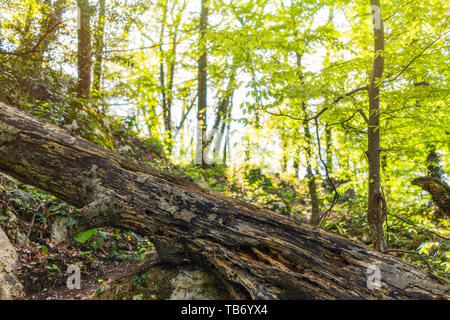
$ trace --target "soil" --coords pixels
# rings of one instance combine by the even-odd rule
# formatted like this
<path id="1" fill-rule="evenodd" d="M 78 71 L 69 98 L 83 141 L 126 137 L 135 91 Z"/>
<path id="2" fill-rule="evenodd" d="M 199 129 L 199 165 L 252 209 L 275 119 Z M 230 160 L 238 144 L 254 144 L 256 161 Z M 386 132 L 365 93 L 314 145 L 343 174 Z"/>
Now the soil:
<path id="1" fill-rule="evenodd" d="M 20 263 L 17 274 L 24 287 L 25 295 L 22 299 L 27 300 L 82 300 L 92 295 L 95 291 L 102 283 L 129 273 L 138 268 L 139 264 L 135 262 L 131 262 L 119 261 L 105 258 L 103 254 L 84 254 L 77 249 L 49 241 L 45 242 L 49 252 L 45 254 L 42 251 L 42 245 L 37 243 L 32 243 L 27 247 L 15 246 L 18 254 Z M 81 273 L 80 289 L 69 289 L 67 285 L 67 280 L 71 274 L 66 273 L 69 265 L 76 265 L 80 267 Z"/>

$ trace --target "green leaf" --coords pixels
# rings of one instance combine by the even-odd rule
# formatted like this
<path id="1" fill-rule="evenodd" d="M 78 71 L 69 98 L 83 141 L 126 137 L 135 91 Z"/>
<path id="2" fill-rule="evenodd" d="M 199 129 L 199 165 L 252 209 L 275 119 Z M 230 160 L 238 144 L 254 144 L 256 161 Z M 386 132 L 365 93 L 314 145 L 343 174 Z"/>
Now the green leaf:
<path id="1" fill-rule="evenodd" d="M 69 227 L 70 226 L 74 225 L 78 223 L 76 219 L 72 219 L 68 220 L 65 224 L 65 226 Z"/>
<path id="2" fill-rule="evenodd" d="M 54 264 L 51 266 L 46 266 L 45 268 L 49 270 L 55 270 L 59 272 L 57 273 L 61 273 L 61 272 L 58 266 Z"/>
<path id="3" fill-rule="evenodd" d="M 97 228 L 93 228 L 83 232 L 79 232 L 74 238 L 74 240 L 78 242 L 83 244 L 87 242 L 93 235 L 97 233 L 98 229 Z"/>
<path id="4" fill-rule="evenodd" d="M 95 291 L 94 295 L 97 296 L 99 296 L 100 295 L 102 291 L 101 288 L 99 288 Z"/>
<path id="5" fill-rule="evenodd" d="M 49 254 L 48 253 L 48 247 L 46 245 L 42 245 L 41 248 L 41 252 L 45 255 Z"/>

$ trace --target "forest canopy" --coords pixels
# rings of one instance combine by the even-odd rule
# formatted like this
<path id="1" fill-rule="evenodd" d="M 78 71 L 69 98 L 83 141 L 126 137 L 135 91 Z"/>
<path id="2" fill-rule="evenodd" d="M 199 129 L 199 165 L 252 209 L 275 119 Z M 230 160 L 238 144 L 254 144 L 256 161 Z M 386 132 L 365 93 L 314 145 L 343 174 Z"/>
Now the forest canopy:
<path id="1" fill-rule="evenodd" d="M 450 272 L 450 198 L 449 175 L 450 159 L 449 56 L 450 4 L 445 1 L 431 1 L 263 0 L 41 0 L 0 0 L 0 101 L 40 118 L 111 151 L 186 178 L 204 187 L 362 242 L 377 251 L 394 254 L 448 281 Z M 0 200 L 0 209 L 6 208 L 16 189 L 34 190 L 41 200 L 46 198 L 44 191 L 15 182 Z M 31 219 L 38 227 L 47 228 L 45 219 L 35 214 Z"/>

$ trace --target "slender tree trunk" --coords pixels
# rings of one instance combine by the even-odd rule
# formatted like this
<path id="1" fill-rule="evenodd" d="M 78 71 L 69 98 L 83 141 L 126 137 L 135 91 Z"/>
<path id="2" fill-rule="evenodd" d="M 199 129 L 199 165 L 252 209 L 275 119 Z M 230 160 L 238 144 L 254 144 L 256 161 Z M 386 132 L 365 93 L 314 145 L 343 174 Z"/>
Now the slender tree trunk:
<path id="1" fill-rule="evenodd" d="M 383 225 L 384 221 L 384 215 L 381 209 L 381 201 L 382 197 L 381 192 L 380 161 L 380 124 L 379 120 L 380 108 L 380 102 L 379 98 L 380 90 L 380 81 L 383 74 L 384 64 L 384 32 L 383 23 L 381 15 L 381 6 L 379 0 L 370 0 L 373 15 L 374 52 L 374 58 L 371 81 L 369 87 L 369 113 L 368 136 L 368 148 L 367 153 L 369 169 L 368 210 L 367 209 L 368 221 L 372 236 L 373 245 L 375 250 L 379 251 L 383 251 L 384 235 Z"/>
<path id="2" fill-rule="evenodd" d="M 307 168 L 307 174 L 306 178 L 307 180 L 309 193 L 311 200 L 311 212 L 310 223 L 314 225 L 318 224 L 320 220 L 320 214 L 319 199 L 317 193 L 317 187 L 312 167 L 312 139 L 308 123 L 306 120 L 303 124 L 306 143 L 305 152 L 306 156 Z M 306 111 L 305 103 L 302 108 Z"/>
<path id="3" fill-rule="evenodd" d="M 250 161 L 250 138 L 248 134 L 246 134 L 244 138 L 245 144 L 245 157 L 244 159 L 245 163 L 249 163 Z"/>
<path id="4" fill-rule="evenodd" d="M 172 36 L 171 43 L 172 48 L 171 49 L 171 59 L 169 60 L 168 73 L 168 77 L 167 102 L 168 114 L 170 129 L 170 137 L 172 138 L 173 134 L 172 129 L 173 131 L 172 124 L 172 110 L 174 91 L 174 86 L 175 72 L 177 64 L 177 60 L 176 53 L 177 55 L 178 37 L 179 28 L 181 21 L 183 15 L 187 5 L 187 0 L 184 0 L 178 12 L 173 26 L 174 30 L 171 32 Z M 175 2 L 178 4 L 178 1 Z"/>
<path id="5" fill-rule="evenodd" d="M 288 157 L 288 148 L 287 137 L 283 134 L 281 134 L 281 144 L 282 154 L 281 165 L 281 169 L 282 173 L 285 173 L 287 169 Z"/>
<path id="6" fill-rule="evenodd" d="M 232 107 L 233 99 L 233 92 L 231 92 L 227 98 L 226 107 L 226 108 L 222 117 L 221 118 L 221 128 L 219 132 L 218 133 L 218 137 L 216 143 L 214 147 L 214 157 L 218 157 L 220 154 L 220 148 L 225 137 L 225 133 L 229 131 L 226 130 L 229 129 L 229 120 L 231 116 Z"/>
<path id="7" fill-rule="evenodd" d="M 230 73 L 230 78 L 224 93 L 220 100 L 219 105 L 217 109 L 214 122 L 209 135 L 206 142 L 206 147 L 210 148 L 215 138 L 217 138 L 213 149 L 214 157 L 219 151 L 220 147 L 223 136 L 225 129 L 225 122 L 228 116 L 234 92 L 235 80 L 236 73 L 235 72 L 236 67 L 234 66 Z M 221 131 L 219 130 L 221 127 Z"/>
<path id="8" fill-rule="evenodd" d="M 85 140 L 70 135 L 66 132 L 13 108 L 0 104 L 0 170 L 28 184 L 35 185 L 80 208 L 78 218 L 81 227 L 114 226 L 145 235 L 154 243 L 161 260 L 176 264 L 188 263 L 201 266 L 222 280 L 227 291 L 235 298 L 272 299 L 450 299 L 450 287 L 440 283 L 425 272 L 410 264 L 388 255 L 373 251 L 359 243 L 301 222 L 295 219 L 277 214 L 199 187 L 189 182 L 147 165 L 131 161 Z"/>
<path id="9" fill-rule="evenodd" d="M 176 61 L 177 36 L 177 31 L 176 29 L 172 39 L 173 44 L 172 45 L 171 59 L 169 63 L 168 70 L 168 75 L 167 100 L 167 109 L 165 122 L 168 142 L 168 149 L 169 153 L 172 153 L 173 145 L 173 140 L 172 115 L 173 93 L 173 89 Z"/>
<path id="10" fill-rule="evenodd" d="M 180 136 L 180 158 L 183 158 L 185 154 L 185 145 L 184 128 L 184 124 L 181 124 L 179 128 L 177 130 L 177 134 L 181 135 Z M 182 118 L 185 117 L 186 109 L 186 105 L 185 101 L 183 101 L 182 114 Z"/>
<path id="11" fill-rule="evenodd" d="M 201 0 L 201 10 L 199 30 L 200 36 L 199 46 L 202 53 L 198 61 L 198 99 L 197 122 L 197 148 L 195 158 L 196 165 L 197 164 L 205 165 L 204 152 L 207 146 L 206 131 L 207 126 L 206 122 L 207 116 L 207 56 L 206 41 L 205 37 L 208 24 L 209 4 L 210 0 Z"/>
<path id="12" fill-rule="evenodd" d="M 172 151 L 172 127 L 171 112 L 171 108 L 168 96 L 168 84 L 166 84 L 166 77 L 168 76 L 165 71 L 166 54 L 163 48 L 165 34 L 165 30 L 167 22 L 167 17 L 168 5 L 167 1 L 161 1 L 160 5 L 162 6 L 162 16 L 160 34 L 160 43 L 159 47 L 160 55 L 160 81 L 162 102 L 163 116 L 165 135 L 164 139 L 169 155 Z"/>
<path id="13" fill-rule="evenodd" d="M 88 0 L 77 0 L 79 11 L 78 41 L 78 51 L 77 55 L 78 63 L 78 83 L 77 96 L 80 98 L 89 99 L 90 95 L 91 81 L 91 38 L 90 23 L 91 11 Z"/>
<path id="14" fill-rule="evenodd" d="M 93 83 L 92 87 L 94 92 L 98 95 L 101 88 L 102 72 L 102 68 L 104 48 L 104 41 L 105 19 L 105 0 L 99 0 L 98 5 L 98 18 L 96 31 L 95 38 L 94 53 L 95 61 L 93 67 Z"/>
<path id="15" fill-rule="evenodd" d="M 332 156 L 333 158 L 332 147 L 332 128 L 327 123 L 326 126 L 325 132 L 326 146 L 326 163 L 328 172 L 330 175 L 333 171 L 333 163 Z"/>
<path id="16" fill-rule="evenodd" d="M 223 155 L 222 161 L 225 167 L 226 165 L 227 167 L 227 153 L 228 139 L 229 139 L 226 135 L 223 148 Z"/>
<path id="17" fill-rule="evenodd" d="M 226 167 L 227 163 L 227 150 L 230 151 L 230 139 L 229 137 L 230 133 L 231 117 L 233 105 L 233 100 L 231 99 L 229 108 L 226 119 L 226 122 L 224 122 L 224 129 L 222 133 L 222 137 L 221 140 L 224 139 L 223 156 L 223 163 Z"/>
<path id="18" fill-rule="evenodd" d="M 303 126 L 306 143 L 305 151 L 307 166 L 307 180 L 309 193 L 311 200 L 311 211 L 310 224 L 317 225 L 320 221 L 320 214 L 319 199 L 317 193 L 317 187 L 312 167 L 312 138 L 309 127 L 308 121 L 303 121 Z M 298 52 L 296 55 L 297 59 L 297 67 L 301 69 L 301 56 Z M 302 101 L 302 111 L 303 109 L 305 120 L 307 117 L 307 111 L 306 104 Z M 301 83 L 303 77 L 300 72 L 299 79 Z"/>
<path id="19" fill-rule="evenodd" d="M 297 149 L 295 152 L 293 159 L 293 167 L 295 171 L 296 177 L 297 178 L 299 178 L 300 174 L 300 156 L 301 150 L 302 149 L 298 148 Z"/>
<path id="20" fill-rule="evenodd" d="M 76 93 L 77 98 L 86 100 L 90 98 L 91 78 L 91 38 L 90 23 L 91 11 L 88 0 L 77 0 L 78 12 L 78 44 L 77 61 L 78 79 Z M 70 123 L 77 118 L 79 112 L 83 104 L 78 102 L 73 104 L 71 110 L 68 121 Z"/>

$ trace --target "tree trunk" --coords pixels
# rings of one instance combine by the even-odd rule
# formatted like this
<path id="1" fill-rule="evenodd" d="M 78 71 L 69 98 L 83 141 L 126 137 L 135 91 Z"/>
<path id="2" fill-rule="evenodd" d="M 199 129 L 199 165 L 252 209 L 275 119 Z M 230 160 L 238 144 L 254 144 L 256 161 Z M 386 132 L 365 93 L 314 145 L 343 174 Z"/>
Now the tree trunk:
<path id="1" fill-rule="evenodd" d="M 378 251 L 383 251 L 384 235 L 383 225 L 385 217 L 381 209 L 381 201 L 382 197 L 381 192 L 380 161 L 380 124 L 379 120 L 380 102 L 379 97 L 380 91 L 379 86 L 379 82 L 382 76 L 384 67 L 384 31 L 381 13 L 380 0 L 370 0 L 371 7 L 373 14 L 374 54 L 374 58 L 371 81 L 369 87 L 369 112 L 368 135 L 368 148 L 367 153 L 369 169 L 368 209 L 367 210 L 368 222 L 371 232 L 374 249 Z"/>
<path id="2" fill-rule="evenodd" d="M 231 98 L 230 105 L 226 119 L 227 121 L 223 123 L 222 138 L 222 139 L 226 139 L 224 140 L 223 153 L 223 161 L 222 161 L 225 166 L 227 165 L 227 149 L 229 154 L 230 152 L 230 142 L 229 138 L 231 121 L 231 117 L 233 105 L 233 101 Z M 226 136 L 225 134 L 226 131 Z"/>
<path id="3" fill-rule="evenodd" d="M 306 177 L 308 185 L 308 191 L 310 196 L 311 202 L 311 212 L 310 223 L 314 225 L 318 225 L 320 221 L 320 213 L 319 200 L 317 192 L 317 187 L 315 177 L 312 166 L 312 138 L 308 122 L 304 121 L 303 123 L 305 139 L 306 141 L 305 153 L 307 165 L 307 175 Z M 303 102 L 302 107 L 306 118 L 306 107 Z"/>
<path id="4" fill-rule="evenodd" d="M 420 177 L 413 180 L 412 184 L 420 187 L 426 191 L 430 194 L 434 202 L 442 212 L 444 214 L 450 217 L 450 186 L 443 181 L 437 178 L 429 176 L 431 177 Z"/>
<path id="5" fill-rule="evenodd" d="M 330 174 L 333 172 L 333 163 L 332 156 L 333 158 L 332 141 L 332 127 L 327 124 L 324 126 L 326 127 L 325 131 L 326 147 L 326 164 L 329 175 Z"/>
<path id="6" fill-rule="evenodd" d="M 163 114 L 164 126 L 165 135 L 164 140 L 165 145 L 169 154 L 171 154 L 172 150 L 172 124 L 171 107 L 168 100 L 168 90 L 171 90 L 166 83 L 166 77 L 165 66 L 166 54 L 163 48 L 164 44 L 165 28 L 167 24 L 167 17 L 168 5 L 167 1 L 161 1 L 160 5 L 162 8 L 162 16 L 160 34 L 159 55 L 160 53 L 160 77 L 161 93 Z"/>
<path id="7" fill-rule="evenodd" d="M 91 79 L 91 40 L 90 21 L 91 11 L 88 0 L 77 0 L 78 7 L 79 11 L 78 40 L 78 51 L 77 55 L 78 59 L 78 83 L 77 96 L 80 98 L 88 99 L 90 95 Z"/>
<path id="8" fill-rule="evenodd" d="M 440 164 L 440 160 L 438 155 L 436 151 L 436 147 L 434 145 L 430 145 L 429 148 L 427 159 L 426 158 L 427 164 L 427 175 L 434 178 L 441 180 L 442 179 L 442 175 L 443 173 Z"/>
<path id="9" fill-rule="evenodd" d="M 95 43 L 94 47 L 95 51 L 94 55 L 95 57 L 95 62 L 93 68 L 93 83 L 92 87 L 98 97 L 101 87 L 102 73 L 102 69 L 104 49 L 104 41 L 105 19 L 105 0 L 99 0 L 98 5 L 98 16 L 96 32 L 95 37 Z"/>
<path id="10" fill-rule="evenodd" d="M 307 176 L 308 190 L 311 200 L 311 210 L 310 223 L 314 225 L 318 225 L 320 221 L 320 214 L 319 199 L 317 193 L 317 187 L 312 167 L 312 137 L 310 131 L 309 124 L 307 118 L 307 107 L 305 102 L 301 102 L 301 106 L 304 114 L 304 119 L 303 123 L 304 135 L 306 143 L 305 150 L 305 154 L 307 166 Z M 302 55 L 297 52 L 296 54 L 297 62 L 297 66 L 299 69 L 299 79 L 300 83 L 303 83 L 303 75 L 301 71 L 302 63 Z"/>
<path id="11" fill-rule="evenodd" d="M 285 173 L 287 169 L 287 165 L 289 157 L 288 156 L 288 145 L 287 138 L 283 132 L 282 130 L 281 132 L 281 149 L 282 153 L 281 166 L 281 173 Z"/>
<path id="12" fill-rule="evenodd" d="M 310 133 L 308 124 L 304 124 L 305 135 L 305 139 L 307 140 L 306 154 L 307 160 L 307 174 L 308 190 L 311 200 L 311 211 L 310 224 L 317 225 L 320 221 L 320 216 L 319 199 L 317 193 L 317 187 L 312 167 L 311 139 L 311 135 Z"/>
<path id="13" fill-rule="evenodd" d="M 35 185 L 80 208 L 79 215 L 80 225 L 86 227 L 110 225 L 147 235 L 154 244 L 161 259 L 176 264 L 186 262 L 203 267 L 223 280 L 233 298 L 272 299 L 367 299 L 450 298 L 450 287 L 440 283 L 425 272 L 392 256 L 373 251 L 361 244 L 301 222 L 224 196 L 201 188 L 188 181 L 173 176 L 150 166 L 131 161 L 85 140 L 70 135 L 62 130 L 6 105 L 0 103 L 0 170 L 26 183 Z"/>
<path id="14" fill-rule="evenodd" d="M 205 145 L 209 151 L 214 140 L 216 137 L 216 144 L 219 143 L 219 148 L 220 146 L 221 137 L 220 134 L 225 130 L 224 124 L 227 118 L 228 112 L 234 91 L 236 71 L 235 65 L 230 73 L 230 78 L 222 98 L 219 100 L 219 104 L 215 115 L 215 119 L 212 126 L 211 131 L 207 138 Z M 215 145 L 212 150 L 218 150 L 217 145 Z M 222 132 L 219 132 L 219 128 L 222 123 Z"/>
<path id="15" fill-rule="evenodd" d="M 82 99 L 89 99 L 90 95 L 91 79 L 91 38 L 90 23 L 91 11 L 88 0 L 77 0 L 78 12 L 78 42 L 77 61 L 78 79 L 76 93 L 77 98 Z M 77 100 L 72 106 L 67 123 L 72 123 L 72 121 L 76 120 L 82 107 L 83 103 Z"/>
<path id="16" fill-rule="evenodd" d="M 205 161 L 204 152 L 207 146 L 206 135 L 207 103 L 207 55 L 205 34 L 207 29 L 209 9 L 209 0 L 201 0 L 201 10 L 199 32 L 200 30 L 200 47 L 201 55 L 198 61 L 198 100 L 197 123 L 197 145 L 195 159 L 196 164 L 206 165 Z"/>

